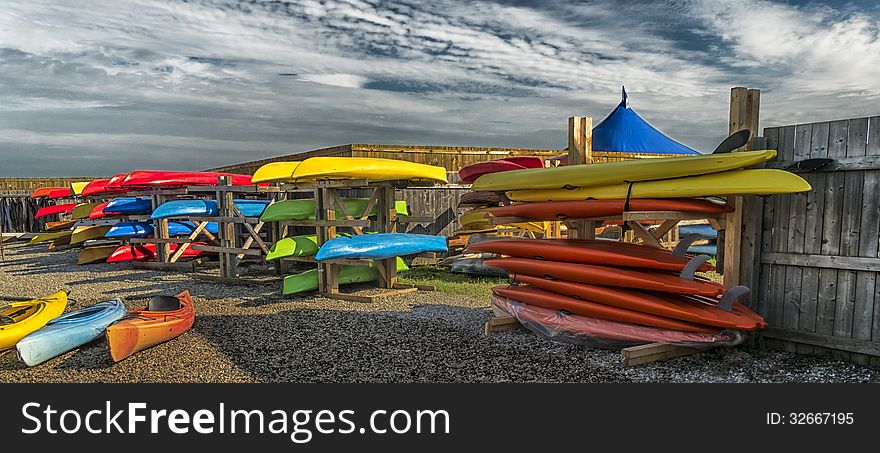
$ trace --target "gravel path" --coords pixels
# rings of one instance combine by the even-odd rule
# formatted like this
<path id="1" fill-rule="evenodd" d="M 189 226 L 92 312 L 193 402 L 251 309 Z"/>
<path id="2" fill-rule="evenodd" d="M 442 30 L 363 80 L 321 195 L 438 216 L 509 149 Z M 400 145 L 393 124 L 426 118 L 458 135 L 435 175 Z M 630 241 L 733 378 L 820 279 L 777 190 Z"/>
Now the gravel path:
<path id="1" fill-rule="evenodd" d="M 16 360 L 15 352 L 0 355 L 0 382 L 457 382 L 880 382 L 880 371 L 828 359 L 786 353 L 724 349 L 632 368 L 622 366 L 618 353 L 549 342 L 522 330 L 506 331 L 487 338 L 482 335 L 482 325 L 490 315 L 487 299 L 433 292 L 401 296 L 373 304 L 350 303 L 314 297 L 280 298 L 280 283 L 263 286 L 228 286 L 196 280 L 182 274 L 135 270 L 125 265 L 75 265 L 77 251 L 46 251 L 45 247 L 7 243 L 6 261 L 0 264 L 0 294 L 8 296 L 44 295 L 66 287 L 81 306 L 114 297 L 123 297 L 130 308 L 143 304 L 143 299 L 156 294 L 172 294 L 189 288 L 196 306 L 197 318 L 192 330 L 179 338 L 140 353 L 119 363 L 112 363 L 106 346 L 100 340 L 31 369 Z"/>

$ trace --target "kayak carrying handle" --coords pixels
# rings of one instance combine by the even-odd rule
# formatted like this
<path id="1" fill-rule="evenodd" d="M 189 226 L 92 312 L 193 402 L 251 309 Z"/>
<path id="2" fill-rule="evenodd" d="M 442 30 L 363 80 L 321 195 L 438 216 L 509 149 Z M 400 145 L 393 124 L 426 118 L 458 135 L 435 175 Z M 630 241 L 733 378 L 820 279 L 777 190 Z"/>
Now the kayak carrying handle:
<path id="1" fill-rule="evenodd" d="M 696 271 L 698 270 L 700 266 L 708 261 L 710 257 L 707 255 L 700 255 L 691 259 L 685 266 L 679 275 L 679 277 L 688 280 L 694 280 Z"/>
<path id="2" fill-rule="evenodd" d="M 688 249 L 694 242 L 702 238 L 700 234 L 695 233 L 691 233 L 681 238 L 678 243 L 673 249 L 672 254 L 679 257 L 685 257 Z"/>
<path id="3" fill-rule="evenodd" d="M 736 286 L 726 291 L 721 300 L 718 304 L 718 308 L 728 312 L 732 312 L 734 302 L 740 297 L 750 292 L 750 288 L 740 285 L 741 286 Z"/>

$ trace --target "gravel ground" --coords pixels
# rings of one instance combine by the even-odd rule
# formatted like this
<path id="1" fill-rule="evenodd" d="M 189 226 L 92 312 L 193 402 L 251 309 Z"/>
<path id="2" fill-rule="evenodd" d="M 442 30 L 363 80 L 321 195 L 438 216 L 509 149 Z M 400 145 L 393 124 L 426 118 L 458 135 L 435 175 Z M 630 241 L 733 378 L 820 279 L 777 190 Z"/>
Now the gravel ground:
<path id="1" fill-rule="evenodd" d="M 143 304 L 143 299 L 156 294 L 172 294 L 189 288 L 196 306 L 197 317 L 193 330 L 174 340 L 142 352 L 117 364 L 112 363 L 106 346 L 99 340 L 34 368 L 27 368 L 17 360 L 14 352 L 0 355 L 0 382 L 880 382 L 880 371 L 819 357 L 731 348 L 630 368 L 621 365 L 619 353 L 549 342 L 523 330 L 505 331 L 489 337 L 482 336 L 482 325 L 491 314 L 486 299 L 434 292 L 406 295 L 371 304 L 350 303 L 315 297 L 281 298 L 279 282 L 262 286 L 229 286 L 195 280 L 184 274 L 134 270 L 125 265 L 76 266 L 76 250 L 48 252 L 45 247 L 7 243 L 6 261 L 0 264 L 0 294 L 8 296 L 45 295 L 66 287 L 80 307 L 113 297 L 123 297 L 129 308 Z"/>

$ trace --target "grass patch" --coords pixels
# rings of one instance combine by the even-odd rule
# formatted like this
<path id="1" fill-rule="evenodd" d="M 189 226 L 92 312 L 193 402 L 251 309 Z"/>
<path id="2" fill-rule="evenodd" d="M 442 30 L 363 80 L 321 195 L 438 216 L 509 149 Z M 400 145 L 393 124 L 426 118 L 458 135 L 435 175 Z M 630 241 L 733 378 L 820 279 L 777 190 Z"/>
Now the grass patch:
<path id="1" fill-rule="evenodd" d="M 492 287 L 499 284 L 504 284 L 509 281 L 505 278 L 480 277 L 463 274 L 448 272 L 447 268 L 436 266 L 418 266 L 406 271 L 399 273 L 398 281 L 405 284 L 432 285 L 439 291 L 455 294 L 479 297 L 489 297 Z"/>

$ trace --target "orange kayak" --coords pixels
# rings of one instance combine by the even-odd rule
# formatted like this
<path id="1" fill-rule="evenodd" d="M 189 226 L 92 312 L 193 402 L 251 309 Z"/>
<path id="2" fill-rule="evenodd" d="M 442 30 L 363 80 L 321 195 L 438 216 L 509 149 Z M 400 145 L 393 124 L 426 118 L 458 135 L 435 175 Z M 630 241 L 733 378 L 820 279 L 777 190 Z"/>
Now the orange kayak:
<path id="1" fill-rule="evenodd" d="M 159 296 L 152 298 L 148 305 L 128 313 L 124 318 L 108 327 L 106 331 L 106 336 L 113 361 L 118 362 L 137 352 L 175 338 L 190 329 L 194 321 L 194 309 L 192 300 L 188 291 L 184 291 L 175 297 Z M 173 299 L 177 299 L 176 304 Z"/>

